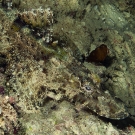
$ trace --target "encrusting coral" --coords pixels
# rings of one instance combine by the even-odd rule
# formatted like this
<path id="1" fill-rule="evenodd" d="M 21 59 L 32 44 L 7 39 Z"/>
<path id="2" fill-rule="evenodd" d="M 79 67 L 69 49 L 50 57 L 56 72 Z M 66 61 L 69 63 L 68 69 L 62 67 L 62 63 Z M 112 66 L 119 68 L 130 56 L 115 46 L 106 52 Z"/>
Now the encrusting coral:
<path id="1" fill-rule="evenodd" d="M 31 27 L 36 28 L 34 27 L 43 28 L 47 28 L 45 27 L 49 26 L 53 24 L 53 13 L 50 8 L 44 9 L 42 9 L 41 7 L 37 9 L 33 9 L 29 11 L 25 11 L 21 13 L 18 14 L 18 17 L 28 25 L 31 25 Z"/>
<path id="2" fill-rule="evenodd" d="M 53 23 L 53 13 L 51 9 L 50 8 L 42 9 L 41 7 L 37 9 L 33 9 L 29 11 L 20 12 L 18 15 L 18 18 L 32 29 L 33 33 L 35 33 L 36 36 L 41 37 L 42 37 L 45 42 L 48 43 L 52 41 L 52 29 L 51 27 Z"/>

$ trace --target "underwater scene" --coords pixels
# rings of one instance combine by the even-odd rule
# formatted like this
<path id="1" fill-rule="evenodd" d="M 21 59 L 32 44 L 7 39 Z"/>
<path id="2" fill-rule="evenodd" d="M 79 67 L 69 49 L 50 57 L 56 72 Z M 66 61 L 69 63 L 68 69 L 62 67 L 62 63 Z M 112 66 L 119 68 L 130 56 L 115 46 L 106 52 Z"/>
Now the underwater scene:
<path id="1" fill-rule="evenodd" d="M 0 0 L 0 135 L 135 135 L 135 20 L 135 0 Z"/>

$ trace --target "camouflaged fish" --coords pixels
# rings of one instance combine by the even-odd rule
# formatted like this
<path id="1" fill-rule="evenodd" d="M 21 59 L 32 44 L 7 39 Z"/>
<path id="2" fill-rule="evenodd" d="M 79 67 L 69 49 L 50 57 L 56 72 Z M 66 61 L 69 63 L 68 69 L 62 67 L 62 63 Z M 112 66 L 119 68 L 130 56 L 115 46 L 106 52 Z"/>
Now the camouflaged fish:
<path id="1" fill-rule="evenodd" d="M 73 65 L 72 66 L 70 65 L 68 69 L 68 70 L 71 69 L 71 71 L 67 72 L 61 72 L 62 77 L 58 75 L 57 79 L 60 80 L 62 80 L 59 78 L 63 78 L 63 82 L 60 87 L 57 87 L 56 89 L 57 80 L 55 83 L 55 90 L 53 89 L 48 88 L 48 92 L 47 96 L 48 96 L 56 100 L 64 100 L 65 98 L 74 103 L 75 105 L 75 109 L 79 111 L 84 108 L 88 108 L 99 115 L 100 116 L 101 116 L 112 119 L 123 119 L 129 116 L 129 115 L 125 108 L 123 103 L 110 95 L 108 91 L 103 91 L 103 90 L 92 83 L 92 79 L 91 78 L 86 76 L 86 72 L 84 69 L 86 69 L 81 65 L 82 66 L 77 65 L 78 64 L 74 62 L 76 65 L 77 69 L 75 70 L 73 70 L 77 72 L 76 73 L 74 72 L 74 75 L 70 76 L 69 74 L 70 74 L 69 72 L 73 71 L 71 68 Z M 85 75 L 83 76 L 82 77 L 79 73 L 79 71 L 83 72 Z M 82 82 L 82 78 L 85 78 L 85 82 Z M 64 80 L 67 80 L 66 83 Z M 66 75 L 66 79 L 65 77 Z M 80 79 L 81 77 L 81 81 Z"/>
<path id="2" fill-rule="evenodd" d="M 6 73 L 12 76 L 8 82 L 10 87 L 8 88 L 14 90 L 16 95 L 19 95 L 20 104 L 23 103 L 23 111 L 29 112 L 28 111 L 34 109 L 33 104 L 39 108 L 40 104 L 44 105 L 44 103 L 48 97 L 56 101 L 67 100 L 74 104 L 76 110 L 80 110 L 84 108 L 88 108 L 92 111 L 101 116 L 112 119 L 123 119 L 129 116 L 127 111 L 122 102 L 118 101 L 113 97 L 107 91 L 103 91 L 100 87 L 100 82 L 99 86 L 94 84 L 91 72 L 84 65 L 79 63 L 77 59 L 70 54 L 68 60 L 64 60 L 62 61 L 56 57 L 56 55 L 52 56 L 52 51 L 51 56 L 48 61 L 46 56 L 44 55 L 48 55 L 47 50 L 43 50 L 42 46 L 38 44 L 32 39 L 20 34 L 20 36 L 13 43 L 13 48 L 10 52 L 10 56 L 7 56 L 9 61 Z M 12 37 L 17 35 L 11 34 Z M 35 59 L 37 55 L 37 60 Z M 18 60 L 16 63 L 16 59 Z M 16 38 L 11 38 L 14 39 Z"/>
<path id="3" fill-rule="evenodd" d="M 44 104 L 44 103 L 48 97 L 56 101 L 68 100 L 70 102 L 74 104 L 76 110 L 80 111 L 84 108 L 88 108 L 92 111 L 96 113 L 100 116 L 101 116 L 112 119 L 123 119 L 129 116 L 129 115 L 124 106 L 122 102 L 118 101 L 113 97 L 107 91 L 103 91 L 101 88 L 94 85 L 91 75 L 89 77 L 87 73 L 90 72 L 82 65 L 78 65 L 78 63 L 74 62 L 71 64 L 67 65 L 63 63 L 61 63 L 58 59 L 54 58 L 51 58 L 49 62 L 45 65 L 45 71 L 39 70 L 36 65 L 39 63 L 29 60 L 26 57 L 25 64 L 30 65 L 26 67 L 25 66 L 25 70 L 20 68 L 20 67 L 13 70 L 13 67 L 9 66 L 9 71 L 14 71 L 13 77 L 7 82 L 11 85 L 9 86 L 16 91 L 15 93 L 16 95 L 20 95 L 20 102 L 23 102 L 23 107 L 24 105 L 23 112 L 25 108 L 28 113 L 29 108 L 33 106 L 30 104 L 36 104 L 35 106 L 45 105 Z M 23 61 L 19 64 L 24 65 Z M 28 102 L 24 102 L 26 97 L 27 101 Z M 17 65 L 13 66 L 17 67 Z M 15 60 L 17 59 L 12 58 Z"/>

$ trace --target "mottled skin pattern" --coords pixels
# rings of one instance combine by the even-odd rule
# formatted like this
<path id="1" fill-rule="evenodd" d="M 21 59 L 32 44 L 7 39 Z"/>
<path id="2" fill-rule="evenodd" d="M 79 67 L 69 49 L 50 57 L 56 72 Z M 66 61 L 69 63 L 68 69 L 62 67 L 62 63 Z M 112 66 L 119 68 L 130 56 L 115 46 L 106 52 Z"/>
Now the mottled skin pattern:
<path id="1" fill-rule="evenodd" d="M 56 56 L 50 56 L 49 61 L 45 60 L 42 66 L 43 70 L 39 67 L 39 62 L 38 64 L 39 59 L 44 60 L 44 53 L 39 55 L 41 49 L 40 45 L 36 43 L 32 40 L 23 35 L 23 38 L 18 37 L 19 44 L 15 46 L 13 44 L 13 48 L 8 55 L 8 65 L 6 73 L 9 75 L 11 74 L 12 78 L 9 79 L 9 83 L 10 85 L 9 89 L 14 89 L 15 93 L 23 97 L 22 95 L 26 96 L 29 95 L 29 100 L 28 104 L 32 103 L 37 104 L 40 100 L 41 104 L 47 97 L 54 99 L 57 103 L 57 101 L 65 100 L 65 99 L 69 101 L 75 105 L 75 109 L 79 111 L 84 108 L 88 108 L 99 115 L 107 118 L 114 119 L 123 119 L 129 116 L 123 104 L 110 95 L 108 91 L 102 90 L 99 85 L 94 84 L 91 75 L 90 71 L 83 66 L 83 64 L 79 64 L 77 60 L 71 56 L 70 57 L 74 60 L 70 61 L 62 61 L 54 57 Z M 16 64 L 16 60 L 18 57 L 17 53 L 21 56 Z M 31 95 L 30 96 L 29 91 L 32 91 Z M 28 43 L 32 43 L 32 47 L 30 44 Z M 33 51 L 33 45 L 35 49 Z M 15 45 L 17 42 L 15 40 Z M 25 46 L 23 45 L 25 41 Z M 88 73 L 90 74 L 88 77 Z"/>
<path id="2" fill-rule="evenodd" d="M 66 86 L 59 88 L 62 89 L 64 96 L 66 96 L 68 100 L 75 103 L 75 109 L 79 111 L 84 108 L 88 108 L 99 115 L 100 116 L 101 116 L 112 119 L 123 119 L 129 116 L 122 102 L 121 102 L 117 99 L 111 96 L 108 91 L 105 91 L 100 88 L 92 83 L 92 79 L 86 76 L 86 69 L 85 71 L 83 65 L 78 66 L 76 62 L 76 66 L 77 66 L 79 70 L 83 71 L 85 75 L 82 77 L 80 73 L 79 76 L 76 76 L 78 74 L 77 70 L 76 73 L 74 71 L 75 76 L 73 80 L 72 78 L 74 84 L 73 87 L 71 83 L 67 81 Z M 78 80 L 81 78 L 85 78 L 85 82 L 81 81 L 83 80 Z M 59 94 L 60 90 L 56 90 L 56 95 Z M 63 100 L 65 98 L 61 97 L 63 98 L 59 100 Z"/>
<path id="3" fill-rule="evenodd" d="M 108 91 L 103 90 L 98 86 L 94 84 L 91 75 L 88 77 L 88 72 L 91 72 L 85 68 L 83 64 L 79 64 L 79 62 L 76 57 L 73 56 L 75 52 L 79 52 L 69 38 L 67 49 L 67 52 L 73 52 L 73 55 L 70 55 L 68 60 L 62 61 L 56 58 L 56 52 L 53 55 L 52 52 L 48 53 L 45 49 L 34 40 L 28 37 L 21 33 L 17 33 L 17 41 L 16 38 L 16 34 L 10 33 L 9 31 L 9 38 L 13 39 L 11 50 L 7 57 L 9 64 L 8 62 L 7 74 L 11 74 L 12 78 L 9 79 L 10 89 L 14 89 L 18 94 L 18 95 L 22 95 L 22 91 L 21 86 L 24 90 L 24 97 L 30 94 L 29 101 L 36 103 L 39 101 L 43 102 L 47 97 L 51 98 L 57 101 L 66 99 L 71 102 L 75 104 L 75 109 L 79 111 L 83 108 L 88 108 L 99 115 L 107 118 L 114 119 L 123 119 L 129 116 L 123 104 L 110 95 Z M 39 64 L 39 60 L 43 60 L 44 64 L 40 67 Z M 35 70 L 38 72 L 34 74 Z M 85 87 L 86 85 L 91 88 Z M 14 68 L 18 66 L 18 69 Z M 19 71 L 21 74 L 23 75 L 19 75 Z M 36 75 L 36 81 L 34 75 Z M 46 59 L 48 56 L 49 60 Z M 35 81 L 33 84 L 33 80 Z M 55 59 L 52 61 L 50 60 Z M 45 71 L 45 73 L 42 72 Z"/>

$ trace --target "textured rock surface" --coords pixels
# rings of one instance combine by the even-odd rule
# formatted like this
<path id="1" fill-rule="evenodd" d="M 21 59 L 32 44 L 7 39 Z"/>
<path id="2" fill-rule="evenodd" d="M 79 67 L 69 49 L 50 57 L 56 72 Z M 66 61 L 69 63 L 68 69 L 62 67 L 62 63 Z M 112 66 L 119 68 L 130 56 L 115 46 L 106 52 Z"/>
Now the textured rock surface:
<path id="1" fill-rule="evenodd" d="M 41 135 L 45 134 L 58 135 L 70 134 L 75 135 L 86 135 L 90 134 L 97 135 L 108 135 L 117 134 L 115 135 L 126 134 L 123 131 L 115 129 L 115 127 L 110 123 L 105 123 L 97 117 L 93 116 L 94 115 L 90 112 L 82 112 L 78 113 L 74 110 L 74 106 L 72 106 L 69 102 L 65 101 L 62 102 L 58 104 L 55 104 L 57 103 L 52 101 L 48 103 L 45 105 L 47 106 L 42 108 L 42 113 L 36 112 L 38 113 L 28 114 L 24 115 L 23 119 L 21 121 L 26 127 L 27 125 L 27 131 L 26 131 L 28 135 L 38 134 Z M 132 131 L 133 134 L 135 131 L 133 130 Z"/>
<path id="2" fill-rule="evenodd" d="M 26 129 L 25 134 L 31 135 L 32 134 L 60 134 L 80 134 L 84 135 L 93 134 L 98 135 L 104 134 L 108 135 L 117 134 L 134 134 L 134 124 L 131 122 L 126 122 L 130 113 L 132 120 L 135 114 L 134 107 L 135 103 L 134 94 L 134 53 L 134 46 L 135 40 L 133 27 L 134 25 L 133 17 L 134 13 L 132 7 L 132 3 L 124 3 L 124 1 L 93 1 L 69 0 L 68 2 L 65 0 L 57 1 L 37 1 L 23 0 L 25 1 L 15 4 L 17 1 L 13 1 L 12 10 L 7 7 L 0 9 L 1 20 L 0 47 L 0 56 L 5 56 L 6 58 L 7 65 L 4 70 L 6 70 L 4 77 L 1 84 L 6 83 L 5 89 L 7 94 L 12 97 L 18 97 L 18 101 L 16 104 L 19 114 L 19 120 Z M 50 7 L 54 14 L 53 34 L 52 32 L 53 42 L 47 45 L 42 37 L 37 39 L 31 34 L 32 28 L 27 26 L 27 20 L 25 26 L 18 26 L 17 22 L 13 22 L 18 18 L 14 14 L 22 14 L 33 9 L 38 9 L 41 5 L 43 10 Z M 90 52 L 102 44 L 106 44 L 109 49 L 109 60 L 107 61 L 107 65 L 96 65 L 86 62 L 83 63 L 83 56 L 88 56 Z M 122 120 L 126 124 L 122 127 L 123 131 L 119 129 L 118 122 Z M 113 119 L 117 119 L 116 123 L 113 125 Z M 19 129 L 15 129 L 18 134 L 19 134 Z M 2 130 L 0 132 L 6 130 L 1 126 Z M 36 119 L 35 114 L 40 117 Z M 3 2 L 7 5 L 7 0 Z M 14 110 L 14 115 L 18 115 Z"/>

